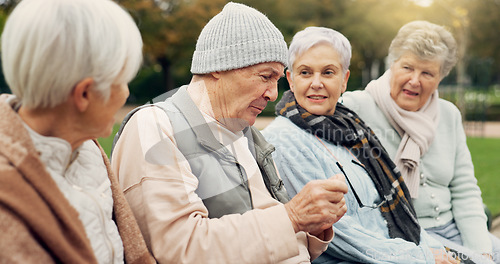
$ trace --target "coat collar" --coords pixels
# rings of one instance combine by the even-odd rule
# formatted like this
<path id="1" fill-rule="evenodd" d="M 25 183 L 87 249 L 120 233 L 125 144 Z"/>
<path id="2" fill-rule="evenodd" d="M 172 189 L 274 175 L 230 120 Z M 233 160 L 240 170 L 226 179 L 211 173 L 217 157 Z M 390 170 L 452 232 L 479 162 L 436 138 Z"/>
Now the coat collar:
<path id="1" fill-rule="evenodd" d="M 16 98 L 12 95 L 2 94 L 0 97 L 0 113 L 2 113 L 2 118 L 0 118 L 0 141 L 0 154 L 7 158 L 9 162 L 17 166 L 21 164 L 28 154 L 29 153 L 35 153 L 35 148 L 26 129 L 25 128 L 21 119 L 15 110 L 14 110 L 18 104 Z"/>

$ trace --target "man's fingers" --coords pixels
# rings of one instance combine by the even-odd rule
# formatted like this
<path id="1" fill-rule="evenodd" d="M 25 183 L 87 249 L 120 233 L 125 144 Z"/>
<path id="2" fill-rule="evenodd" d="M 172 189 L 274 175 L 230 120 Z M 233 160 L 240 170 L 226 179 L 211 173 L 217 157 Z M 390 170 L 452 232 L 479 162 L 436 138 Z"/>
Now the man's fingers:
<path id="1" fill-rule="evenodd" d="M 348 192 L 348 189 L 344 176 L 340 174 L 337 174 L 325 180 L 320 180 L 324 185 L 325 190 L 335 192 L 340 192 L 344 193 L 344 194 Z"/>
<path id="2" fill-rule="evenodd" d="M 341 173 L 337 173 L 339 174 L 336 174 L 330 177 L 329 179 L 332 179 L 341 181 L 345 182 L 345 176 Z"/>

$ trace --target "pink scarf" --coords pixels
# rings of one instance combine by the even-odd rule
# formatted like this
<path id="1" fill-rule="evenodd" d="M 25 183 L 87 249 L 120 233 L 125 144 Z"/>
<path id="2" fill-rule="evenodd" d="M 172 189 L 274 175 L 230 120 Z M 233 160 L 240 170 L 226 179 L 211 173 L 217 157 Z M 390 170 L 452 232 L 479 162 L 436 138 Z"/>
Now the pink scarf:
<path id="1" fill-rule="evenodd" d="M 409 190 L 412 198 L 418 198 L 418 190 L 420 182 L 419 174 L 420 176 L 419 167 L 420 159 L 428 150 L 435 136 L 436 129 L 438 125 L 439 117 L 438 90 L 436 90 L 431 96 L 428 101 L 422 108 L 415 112 L 405 110 L 398 106 L 394 100 L 390 97 L 390 87 L 391 71 L 387 70 L 379 79 L 371 81 L 367 86 L 365 90 L 371 94 L 377 104 L 394 128 L 402 138 L 395 157 L 395 162 L 400 171 Z"/>

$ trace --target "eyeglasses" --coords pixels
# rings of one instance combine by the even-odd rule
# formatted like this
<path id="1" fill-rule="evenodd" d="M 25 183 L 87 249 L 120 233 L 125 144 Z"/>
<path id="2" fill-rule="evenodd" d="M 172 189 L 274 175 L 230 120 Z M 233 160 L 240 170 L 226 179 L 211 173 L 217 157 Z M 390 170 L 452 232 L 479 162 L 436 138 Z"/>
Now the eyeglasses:
<path id="1" fill-rule="evenodd" d="M 386 199 L 383 200 L 383 201 L 378 204 L 370 205 L 366 205 L 362 203 L 352 184 L 339 161 L 337 158 L 328 148 L 318 136 L 315 137 L 319 140 L 319 141 L 326 149 L 331 155 L 335 160 L 338 167 L 343 174 L 349 185 L 358 204 L 360 208 L 367 208 L 376 209 L 380 207 L 386 203 Z M 364 165 L 358 161 L 357 160 L 355 156 L 344 146 L 345 149 L 349 151 L 349 152 L 354 158 L 355 159 L 351 160 L 353 163 L 363 168 L 367 174 L 368 175 L 370 175 L 368 171 Z"/>
<path id="2" fill-rule="evenodd" d="M 380 207 L 386 203 L 386 201 L 385 199 L 381 202 L 378 204 L 370 205 L 366 205 L 362 203 L 352 184 L 339 161 L 337 159 L 336 164 L 340 170 L 342 172 L 350 187 L 360 208 L 367 208 L 376 209 Z M 353 163 L 362 167 L 369 176 L 369 173 L 363 164 L 362 164 L 355 160 L 352 160 Z"/>

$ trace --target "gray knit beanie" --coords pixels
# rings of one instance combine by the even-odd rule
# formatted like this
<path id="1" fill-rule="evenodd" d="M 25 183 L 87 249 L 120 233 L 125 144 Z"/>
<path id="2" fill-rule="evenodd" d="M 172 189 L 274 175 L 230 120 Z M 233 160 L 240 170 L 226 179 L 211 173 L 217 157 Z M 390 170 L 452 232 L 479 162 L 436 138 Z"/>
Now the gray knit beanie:
<path id="1" fill-rule="evenodd" d="M 242 4 L 229 2 L 220 13 L 213 17 L 206 25 L 203 29 L 197 41 L 196 48 L 192 60 L 191 73 L 196 74 L 204 74 L 219 71 L 225 71 L 242 68 L 253 65 L 265 62 L 279 62 L 286 66 L 288 56 L 287 45 L 282 34 L 265 15 L 255 9 Z"/>

